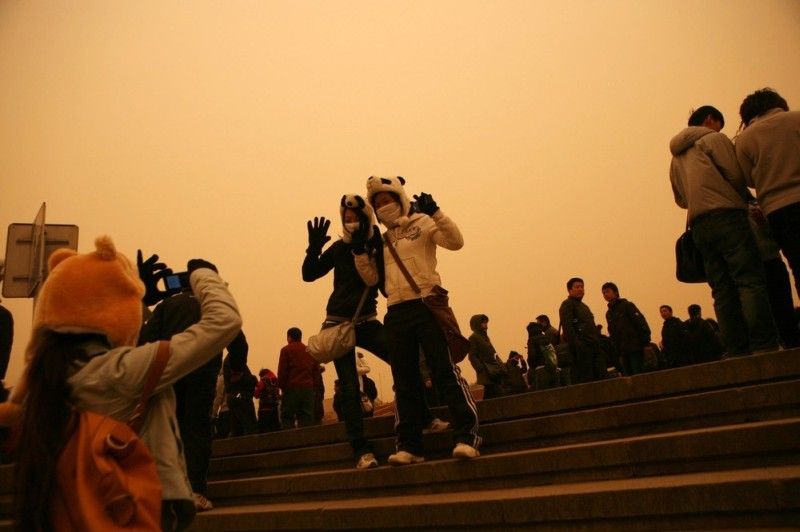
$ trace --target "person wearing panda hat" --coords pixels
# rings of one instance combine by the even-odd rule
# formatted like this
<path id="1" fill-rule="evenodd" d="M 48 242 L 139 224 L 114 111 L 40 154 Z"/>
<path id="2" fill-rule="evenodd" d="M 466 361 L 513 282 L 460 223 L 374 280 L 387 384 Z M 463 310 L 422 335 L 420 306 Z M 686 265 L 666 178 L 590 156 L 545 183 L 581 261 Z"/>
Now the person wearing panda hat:
<path id="1" fill-rule="evenodd" d="M 424 394 L 419 393 L 416 383 L 420 383 L 419 352 L 424 352 L 433 383 L 444 403 L 449 407 L 456 444 L 452 453 L 454 458 L 467 459 L 477 457 L 482 439 L 478 433 L 479 425 L 476 406 L 458 366 L 452 362 L 444 332 L 431 311 L 421 299 L 442 283 L 436 268 L 436 248 L 440 246 L 450 250 L 459 250 L 463 245 L 463 238 L 456 224 L 442 212 L 430 194 L 415 195 L 415 213 L 403 187 L 405 180 L 401 177 L 371 177 L 367 181 L 368 201 L 375 211 L 380 222 L 387 228 L 384 237 L 395 249 L 398 256 L 419 288 L 419 294 L 411 287 L 386 244 L 383 253 L 387 307 L 385 325 L 396 394 L 397 414 L 397 451 L 388 458 L 392 466 L 423 462 L 423 421 L 420 415 L 424 404 Z"/>
<path id="2" fill-rule="evenodd" d="M 145 288 L 132 263 L 117 250 L 109 236 L 96 238 L 94 252 L 83 254 L 64 248 L 56 250 L 48 260 L 49 274 L 38 295 L 32 327 L 32 335 L 26 351 L 26 367 L 8 402 L 0 404 L 0 425 L 19 427 L 15 470 L 16 524 L 20 530 L 51 530 L 51 512 L 61 499 L 56 491 L 56 465 L 61 448 L 71 434 L 70 412 L 72 408 L 94 412 L 124 422 L 129 419 L 140 398 L 152 362 L 158 351 L 158 342 L 135 347 L 142 322 L 142 300 Z M 161 485 L 163 530 L 179 530 L 187 527 L 194 517 L 195 509 L 176 421 L 173 385 L 177 380 L 204 364 L 230 343 L 240 330 L 242 322 L 235 302 L 223 281 L 205 260 L 189 260 L 190 284 L 201 305 L 201 320 L 182 333 L 173 336 L 169 344 L 169 358 L 150 399 L 150 408 L 138 435 L 153 455 Z"/>
<path id="3" fill-rule="evenodd" d="M 356 320 L 356 345 L 366 349 L 388 363 L 389 357 L 383 324 L 377 319 L 377 293 L 382 281 L 379 274 L 383 260 L 381 235 L 376 225 L 372 207 L 360 195 L 348 194 L 341 198 L 339 208 L 342 225 L 342 237 L 322 252 L 323 246 L 332 239 L 327 234 L 331 222 L 323 217 L 317 217 L 307 222 L 309 244 L 302 267 L 303 281 L 313 282 L 333 270 L 333 291 L 328 300 L 323 329 L 352 319 L 364 290 L 368 287 L 367 296 Z M 338 378 L 343 416 L 348 440 L 354 453 L 358 470 L 378 467 L 372 444 L 364 435 L 363 418 L 355 348 L 347 353 L 334 361 Z M 423 421 L 430 431 L 437 432 L 448 428 L 448 424 L 433 417 L 426 404 L 421 414 Z"/>

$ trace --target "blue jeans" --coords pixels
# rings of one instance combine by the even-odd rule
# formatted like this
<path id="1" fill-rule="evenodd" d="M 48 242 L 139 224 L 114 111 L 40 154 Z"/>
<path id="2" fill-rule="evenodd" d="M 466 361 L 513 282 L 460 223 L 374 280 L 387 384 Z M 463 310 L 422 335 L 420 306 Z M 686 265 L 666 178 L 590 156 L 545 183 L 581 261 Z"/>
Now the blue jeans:
<path id="1" fill-rule="evenodd" d="M 768 297 L 763 267 L 745 210 L 730 209 L 705 215 L 692 223 L 693 240 L 703 256 L 706 273 L 714 301 L 714 307 L 727 353 L 734 356 L 747 354 L 757 350 L 778 349 L 778 336 Z"/>

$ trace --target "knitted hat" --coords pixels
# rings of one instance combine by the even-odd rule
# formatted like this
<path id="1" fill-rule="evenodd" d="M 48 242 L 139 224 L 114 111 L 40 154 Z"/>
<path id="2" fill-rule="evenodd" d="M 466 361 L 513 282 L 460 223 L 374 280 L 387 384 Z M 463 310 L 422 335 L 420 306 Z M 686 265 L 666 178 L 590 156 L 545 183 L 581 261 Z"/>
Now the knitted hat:
<path id="1" fill-rule="evenodd" d="M 367 182 L 367 189 L 368 193 L 367 198 L 369 204 L 374 207 L 374 196 L 380 192 L 388 192 L 392 193 L 396 196 L 400 203 L 402 211 L 402 216 L 409 216 L 410 212 L 410 201 L 407 196 L 403 187 L 405 183 L 405 179 L 400 176 L 383 177 L 371 176 Z"/>
<path id="2" fill-rule="evenodd" d="M 142 306 L 141 299 L 144 293 L 144 286 L 131 262 L 123 255 L 118 252 L 109 236 L 100 236 L 95 241 L 96 251 L 81 255 L 74 251 L 64 248 L 56 250 L 48 260 L 50 273 L 39 294 L 34 316 L 33 329 L 34 337 L 46 330 L 65 333 L 97 333 L 105 335 L 112 347 L 123 345 L 135 345 L 142 322 Z"/>
<path id="3" fill-rule="evenodd" d="M 63 333 L 96 333 L 105 335 L 112 347 L 123 345 L 135 345 L 142 322 L 142 306 L 141 299 L 144 294 L 144 286 L 131 262 L 123 255 L 118 252 L 109 236 L 100 236 L 95 241 L 96 251 L 82 255 L 73 250 L 62 248 L 52 253 L 48 262 L 50 272 L 39 293 L 33 319 L 31 339 L 26 350 L 26 362 L 30 360 L 44 333 L 48 331 Z M 22 403 L 27 392 L 27 369 L 13 391 L 10 401 L 18 404 Z M 0 411 L 0 422 L 5 417 Z"/>
<path id="4" fill-rule="evenodd" d="M 362 196 L 354 194 L 348 194 L 341 197 L 340 204 L 340 214 L 343 224 L 343 233 L 342 240 L 346 242 L 351 242 L 352 238 L 352 234 L 347 229 L 344 225 L 344 214 L 346 209 L 350 209 L 357 212 L 362 222 L 368 224 L 368 228 L 367 239 L 372 238 L 374 233 L 373 228 L 375 221 L 374 211 L 372 207 Z"/>

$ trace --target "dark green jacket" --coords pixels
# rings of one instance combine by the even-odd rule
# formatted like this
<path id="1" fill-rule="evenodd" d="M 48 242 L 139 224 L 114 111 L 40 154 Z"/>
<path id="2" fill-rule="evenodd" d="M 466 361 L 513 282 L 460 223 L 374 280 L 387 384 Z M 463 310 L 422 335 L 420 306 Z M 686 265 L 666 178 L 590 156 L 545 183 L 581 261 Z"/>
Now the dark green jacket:
<path id="1" fill-rule="evenodd" d="M 481 329 L 480 324 L 489 319 L 484 315 L 474 315 L 470 320 L 470 326 L 473 332 L 469 339 L 470 347 L 468 357 L 471 364 L 475 370 L 477 375 L 477 383 L 483 385 L 494 383 L 499 383 L 502 379 L 506 372 L 505 366 L 496 357 L 496 352 L 486 333 Z"/>

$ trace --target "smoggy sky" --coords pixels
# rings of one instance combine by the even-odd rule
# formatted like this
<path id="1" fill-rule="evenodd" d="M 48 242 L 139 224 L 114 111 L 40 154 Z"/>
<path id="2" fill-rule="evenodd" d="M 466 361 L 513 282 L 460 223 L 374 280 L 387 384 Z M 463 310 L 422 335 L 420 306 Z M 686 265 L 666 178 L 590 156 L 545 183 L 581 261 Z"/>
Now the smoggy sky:
<path id="1" fill-rule="evenodd" d="M 307 238 L 305 221 L 320 214 L 334 219 L 333 236 L 339 233 L 338 202 L 343 193 L 364 193 L 368 175 L 404 175 L 409 194 L 429 191 L 462 230 L 466 246 L 457 252 L 439 249 L 439 270 L 465 333 L 471 314 L 488 314 L 490 338 L 503 359 L 513 349 L 525 354 L 526 324 L 542 312 L 555 321 L 571 275 L 586 279 L 587 301 L 599 323 L 605 323 L 600 284 L 611 279 L 640 307 L 660 340 L 659 304 L 670 303 L 682 319 L 690 302 L 714 316 L 707 285 L 683 285 L 674 279 L 674 240 L 682 232 L 686 214 L 674 204 L 668 176 L 670 138 L 684 127 L 691 108 L 712 103 L 726 115 L 725 134 L 736 135 L 740 100 L 758 87 L 772 86 L 794 107 L 800 106 L 800 4 L 797 0 L 619 1 L 286 1 L 154 1 L 34 0 L 0 3 L 0 227 L 31 220 L 44 200 L 50 222 L 80 226 L 80 252 L 92 251 L 94 237 L 107 232 L 132 259 L 137 248 L 160 254 L 175 270 L 184 270 L 187 258 L 203 257 L 216 263 L 238 301 L 250 347 L 250 368 L 275 368 L 287 327 L 298 326 L 308 335 L 319 329 L 333 276 L 305 284 L 299 275 Z M 6 383 L 13 384 L 19 376 L 32 313 L 31 299 L 5 299 L 2 303 L 14 313 L 16 337 Z M 383 398 L 389 398 L 391 379 L 387 366 L 369 357 Z M 331 366 L 325 375 L 329 396 L 335 372 Z M 464 362 L 464 374 L 473 382 L 475 372 Z"/>

